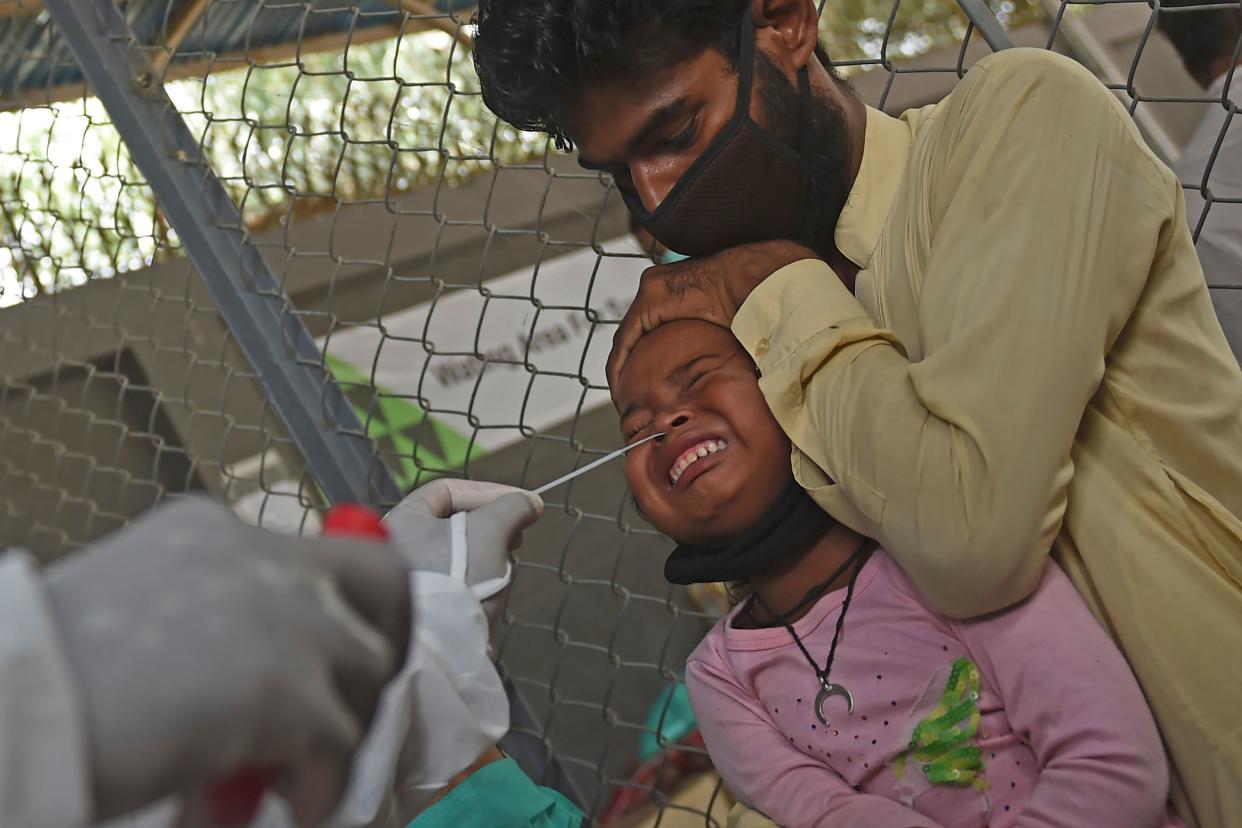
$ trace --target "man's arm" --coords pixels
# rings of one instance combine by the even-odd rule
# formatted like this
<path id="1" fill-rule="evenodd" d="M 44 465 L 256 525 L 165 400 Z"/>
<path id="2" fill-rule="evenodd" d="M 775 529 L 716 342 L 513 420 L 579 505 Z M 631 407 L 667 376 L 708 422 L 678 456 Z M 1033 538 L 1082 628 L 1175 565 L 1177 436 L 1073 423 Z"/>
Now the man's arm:
<path id="1" fill-rule="evenodd" d="M 919 256 L 918 233 L 930 237 L 930 253 L 911 268 L 918 277 L 921 360 L 911 363 L 890 333 L 880 330 L 822 261 L 802 261 L 779 270 L 749 294 L 731 327 L 762 369 L 761 387 L 775 415 L 791 438 L 871 521 L 858 529 L 879 539 L 939 610 L 963 617 L 1002 608 L 1032 592 L 1063 516 L 1072 466 L 1069 453 L 1083 413 L 1102 379 L 1106 355 L 1129 317 L 1161 246 L 1168 242 L 1177 201 L 1177 180 L 1146 151 L 1125 112 L 1095 79 L 1067 59 L 1016 52 L 994 56 L 968 74 L 939 115 L 929 152 L 910 161 L 928 170 L 921 180 L 930 210 L 894 231 L 909 234 L 908 256 Z"/>
<path id="2" fill-rule="evenodd" d="M 1162 825 L 1167 805 L 1169 778 L 1164 751 L 1151 714 L 1129 666 L 1060 569 L 1048 561 L 1038 588 L 1029 599 L 1003 613 L 955 625 L 960 636 L 1001 696 L 1007 718 L 1017 736 L 1034 750 L 1039 766 L 1039 780 L 1018 818 L 1020 828 L 1051 828 L 1086 825 L 1102 828 Z"/>
<path id="3" fill-rule="evenodd" d="M 937 828 L 937 823 L 895 801 L 853 790 L 838 774 L 795 749 L 770 720 L 764 710 L 740 687 L 723 666 L 695 657 L 687 665 L 686 681 L 697 721 L 712 760 L 723 781 L 743 803 L 758 810 L 779 825 L 812 828 Z"/>

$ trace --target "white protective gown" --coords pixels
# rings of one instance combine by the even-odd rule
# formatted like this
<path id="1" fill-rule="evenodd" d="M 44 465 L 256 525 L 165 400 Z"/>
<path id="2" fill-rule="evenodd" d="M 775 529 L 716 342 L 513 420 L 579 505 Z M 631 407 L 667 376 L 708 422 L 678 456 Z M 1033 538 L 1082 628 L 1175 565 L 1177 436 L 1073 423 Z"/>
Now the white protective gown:
<path id="1" fill-rule="evenodd" d="M 442 785 L 506 733 L 509 719 L 506 695 L 487 653 L 488 626 L 475 592 L 458 580 L 432 572 L 410 573 L 414 612 L 410 654 L 403 671 L 387 686 L 376 718 L 356 759 L 345 798 L 332 823 L 335 828 L 401 827 L 426 806 Z M 4 828 L 81 828 L 89 824 L 92 807 L 85 737 L 71 668 L 62 650 L 34 561 L 22 551 L 0 552 L 0 825 Z M 175 823 L 176 807 L 165 801 L 139 814 L 108 823 L 115 828 L 161 828 Z M 293 825 L 280 801 L 271 796 L 255 823 L 262 828 L 286 828 Z"/>

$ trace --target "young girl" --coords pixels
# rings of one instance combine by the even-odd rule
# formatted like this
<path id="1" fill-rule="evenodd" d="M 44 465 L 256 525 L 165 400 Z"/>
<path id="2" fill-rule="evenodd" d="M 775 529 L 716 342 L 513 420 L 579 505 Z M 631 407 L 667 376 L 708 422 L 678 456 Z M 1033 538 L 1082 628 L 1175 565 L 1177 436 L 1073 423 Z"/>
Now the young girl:
<path id="1" fill-rule="evenodd" d="M 663 432 L 627 455 L 626 476 L 646 519 L 679 542 L 664 570 L 672 582 L 743 581 L 749 595 L 708 634 L 689 659 L 685 681 L 712 760 L 738 799 L 783 826 L 856 826 L 870 828 L 1052 826 L 1067 828 L 1141 828 L 1182 825 L 1167 809 L 1168 769 L 1153 720 L 1127 664 L 1056 565 L 1048 564 L 1036 594 L 1004 613 L 958 622 L 933 611 L 883 549 L 825 515 L 792 480 L 789 442 L 766 407 L 751 360 L 727 330 L 700 321 L 680 321 L 660 327 L 640 341 L 612 391 L 628 441 Z"/>

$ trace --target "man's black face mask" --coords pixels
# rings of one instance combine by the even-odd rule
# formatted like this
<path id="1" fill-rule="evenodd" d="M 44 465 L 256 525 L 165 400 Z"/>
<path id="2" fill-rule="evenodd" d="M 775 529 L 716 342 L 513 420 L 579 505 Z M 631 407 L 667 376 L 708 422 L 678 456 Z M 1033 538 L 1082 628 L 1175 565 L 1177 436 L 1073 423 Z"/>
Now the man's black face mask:
<path id="1" fill-rule="evenodd" d="M 750 105 L 755 69 L 754 23 L 748 6 L 740 28 L 739 82 L 735 114 L 677 182 L 655 211 L 648 212 L 632 188 L 620 188 L 628 209 L 653 237 L 671 250 L 691 256 L 708 255 L 739 244 L 777 239 L 788 239 L 808 243 L 812 240 L 806 207 L 809 172 L 807 161 L 812 135 L 812 98 L 807 67 L 798 72 L 801 118 L 800 152 L 750 118 Z"/>

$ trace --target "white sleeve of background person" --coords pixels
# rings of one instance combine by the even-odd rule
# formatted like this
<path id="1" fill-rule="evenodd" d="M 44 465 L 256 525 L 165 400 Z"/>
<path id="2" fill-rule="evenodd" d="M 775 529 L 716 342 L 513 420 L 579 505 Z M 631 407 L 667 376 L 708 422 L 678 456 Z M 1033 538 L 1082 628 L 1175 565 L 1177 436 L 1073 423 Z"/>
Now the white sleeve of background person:
<path id="1" fill-rule="evenodd" d="M 1242 119 L 1236 116 L 1227 121 L 1227 112 L 1220 103 L 1212 103 L 1173 167 L 1185 189 L 1187 220 L 1193 230 L 1200 225 L 1206 201 L 1200 188 L 1207 171 L 1207 187 L 1214 199 L 1242 199 Z M 1234 355 L 1242 362 L 1242 203 L 1214 200 L 1202 224 L 1196 246 L 1206 279 L 1214 288 L 1211 292 L 1215 310 Z M 1223 95 L 1225 78 L 1222 74 L 1207 90 L 1206 96 L 1220 99 Z M 1231 86 L 1230 97 L 1235 105 L 1242 105 L 1242 75 Z"/>
<path id="2" fill-rule="evenodd" d="M 413 611 L 413 631 L 405 668 L 385 689 L 377 717 L 355 761 L 347 791 L 330 824 L 336 828 L 368 827 L 404 828 L 414 816 L 427 808 L 439 790 L 508 732 L 509 703 L 488 651 L 488 629 L 482 608 L 470 589 L 458 580 L 437 573 L 413 572 L 410 577 Z M 270 797 L 257 825 L 264 828 L 290 825 L 285 809 Z"/>
<path id="3" fill-rule="evenodd" d="M 10 551 L 0 556 L 0 825 L 18 828 L 76 828 L 88 822 L 91 803 L 88 758 L 73 677 L 44 599 L 39 575 L 31 559 L 24 552 Z"/>

